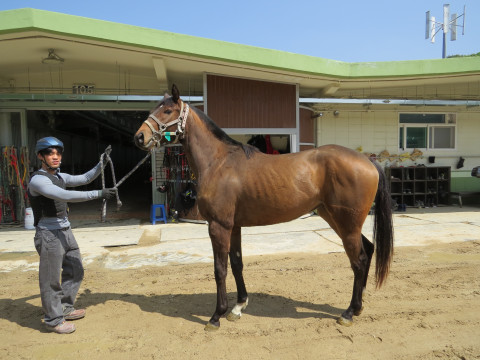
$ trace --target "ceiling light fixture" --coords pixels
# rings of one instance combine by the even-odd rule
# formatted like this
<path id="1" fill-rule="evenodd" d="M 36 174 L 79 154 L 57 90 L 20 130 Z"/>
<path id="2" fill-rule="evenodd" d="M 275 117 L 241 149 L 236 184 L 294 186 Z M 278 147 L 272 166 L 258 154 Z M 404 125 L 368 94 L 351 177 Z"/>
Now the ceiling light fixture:
<path id="1" fill-rule="evenodd" d="M 42 63 L 45 64 L 56 64 L 63 63 L 65 60 L 56 54 L 54 49 L 52 48 L 50 49 L 48 49 L 48 57 L 42 59 Z"/>

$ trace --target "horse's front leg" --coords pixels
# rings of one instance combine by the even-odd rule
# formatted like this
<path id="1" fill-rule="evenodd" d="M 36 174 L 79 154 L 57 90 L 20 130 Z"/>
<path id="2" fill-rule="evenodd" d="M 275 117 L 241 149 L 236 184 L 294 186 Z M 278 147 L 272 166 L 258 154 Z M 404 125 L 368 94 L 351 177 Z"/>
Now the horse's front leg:
<path id="1" fill-rule="evenodd" d="M 248 296 L 245 285 L 243 277 L 243 263 L 242 259 L 241 238 L 241 227 L 236 227 L 232 230 L 231 241 L 231 245 L 229 255 L 232 271 L 236 282 L 237 290 L 237 303 L 230 312 L 227 316 L 227 320 L 231 321 L 235 321 L 239 319 L 242 315 L 242 311 L 247 307 L 248 303 Z"/>
<path id="2" fill-rule="evenodd" d="M 214 271 L 217 290 L 217 303 L 215 312 L 205 327 L 205 330 L 210 331 L 217 330 L 220 326 L 220 317 L 224 315 L 228 308 L 228 302 L 226 290 L 226 280 L 228 260 L 228 254 L 230 246 L 230 242 L 231 230 L 225 228 L 219 224 L 212 221 L 209 225 L 209 232 L 212 243 L 214 258 Z"/>

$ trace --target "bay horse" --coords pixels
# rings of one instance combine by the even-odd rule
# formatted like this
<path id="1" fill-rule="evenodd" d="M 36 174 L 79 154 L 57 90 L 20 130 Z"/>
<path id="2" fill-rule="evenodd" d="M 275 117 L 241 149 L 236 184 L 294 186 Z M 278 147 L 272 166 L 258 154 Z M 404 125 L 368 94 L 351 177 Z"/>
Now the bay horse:
<path id="1" fill-rule="evenodd" d="M 167 93 L 134 135 L 135 144 L 141 149 L 147 151 L 170 142 L 172 136 L 182 144 L 189 163 L 197 180 L 197 202 L 200 213 L 208 222 L 208 229 L 213 249 L 217 300 L 215 312 L 205 327 L 206 330 L 218 330 L 221 318 L 228 310 L 226 287 L 227 266 L 229 257 L 237 289 L 237 302 L 226 318 L 231 321 L 238 320 L 249 302 L 244 280 L 241 241 L 241 227 L 267 225 L 290 221 L 316 209 L 341 239 L 354 274 L 353 292 L 350 304 L 337 320 L 340 324 L 348 326 L 353 323 L 353 315 L 358 316 L 363 310 L 362 299 L 375 246 L 361 233 L 363 224 L 374 202 L 374 238 L 376 246 L 376 265 L 375 274 L 378 288 L 387 278 L 393 252 L 393 233 L 391 201 L 384 172 L 378 164 L 363 154 L 338 145 L 328 145 L 297 153 L 277 155 L 267 155 L 248 145 L 244 145 L 231 138 L 212 121 L 206 114 L 181 100 L 177 87 L 173 84 L 171 97 Z"/>

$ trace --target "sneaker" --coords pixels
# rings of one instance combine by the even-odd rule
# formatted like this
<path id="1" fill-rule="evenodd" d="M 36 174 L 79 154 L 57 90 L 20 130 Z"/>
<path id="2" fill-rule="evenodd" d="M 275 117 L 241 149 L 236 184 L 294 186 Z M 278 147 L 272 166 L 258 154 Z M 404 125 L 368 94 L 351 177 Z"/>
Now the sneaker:
<path id="1" fill-rule="evenodd" d="M 59 324 L 56 326 L 46 326 L 47 330 L 50 331 L 60 334 L 66 334 L 73 333 L 76 329 L 74 324 L 69 322 L 63 321 L 63 322 Z"/>
<path id="2" fill-rule="evenodd" d="M 75 320 L 83 318 L 86 314 L 86 310 L 84 309 L 77 309 L 64 316 L 65 320 Z"/>

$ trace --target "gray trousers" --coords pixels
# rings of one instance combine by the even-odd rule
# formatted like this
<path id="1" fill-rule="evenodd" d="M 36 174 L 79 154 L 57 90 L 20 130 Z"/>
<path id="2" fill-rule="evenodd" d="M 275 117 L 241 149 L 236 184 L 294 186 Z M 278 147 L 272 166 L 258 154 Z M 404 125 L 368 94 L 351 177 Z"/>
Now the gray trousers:
<path id="1" fill-rule="evenodd" d="M 39 280 L 41 299 L 43 310 L 45 315 L 44 320 L 45 324 L 51 326 L 55 326 L 64 321 L 64 317 L 74 310 L 74 303 L 84 275 L 84 271 L 81 259 L 80 251 L 77 243 L 70 228 L 55 230 L 46 230 L 37 228 L 34 240 L 35 246 L 37 251 L 40 256 L 39 273 Z"/>

